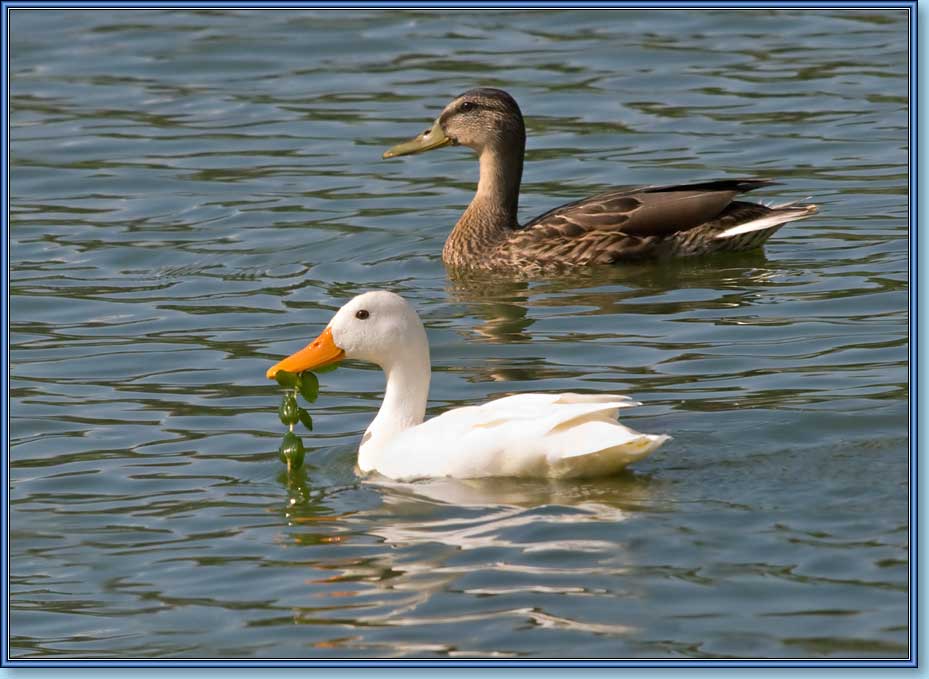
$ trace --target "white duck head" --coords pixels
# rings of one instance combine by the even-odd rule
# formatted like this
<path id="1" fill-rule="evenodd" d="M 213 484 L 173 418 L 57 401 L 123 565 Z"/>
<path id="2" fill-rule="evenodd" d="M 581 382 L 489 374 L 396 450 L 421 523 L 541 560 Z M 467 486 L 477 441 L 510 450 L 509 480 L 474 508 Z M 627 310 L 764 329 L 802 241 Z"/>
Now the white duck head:
<path id="1" fill-rule="evenodd" d="M 336 363 L 344 359 L 357 359 L 377 364 L 384 370 L 387 380 L 384 401 L 377 416 L 368 428 L 362 443 L 362 455 L 367 445 L 383 446 L 396 434 L 423 421 L 430 380 L 430 364 L 428 340 L 423 325 L 415 311 L 400 295 L 386 291 L 371 291 L 353 298 L 338 311 L 321 334 L 303 349 L 282 360 L 267 371 L 267 377 L 272 380 L 278 371 L 300 372 Z"/>

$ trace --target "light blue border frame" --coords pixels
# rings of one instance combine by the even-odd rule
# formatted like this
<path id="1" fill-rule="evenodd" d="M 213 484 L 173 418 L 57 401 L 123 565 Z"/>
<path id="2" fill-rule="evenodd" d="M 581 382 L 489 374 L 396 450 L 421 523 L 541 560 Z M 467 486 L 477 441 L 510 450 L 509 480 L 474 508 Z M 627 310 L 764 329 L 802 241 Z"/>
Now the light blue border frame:
<path id="1" fill-rule="evenodd" d="M 8 144 L 9 135 L 7 66 L 9 62 L 7 31 L 7 11 L 4 5 L 0 14 L 0 44 L 2 50 L 0 73 L 0 101 L 0 148 L 2 152 L 2 183 L 0 187 L 0 197 L 3 207 L 3 217 L 0 229 L 2 240 L 0 247 L 0 262 L 2 266 L 0 313 L 2 317 L 2 368 L 0 372 L 0 382 L 2 386 L 2 407 L 0 411 L 0 435 L 2 439 L 2 463 L 0 467 L 0 478 L 3 501 L 0 505 L 0 555 L 4 573 L 0 587 L 0 635 L 2 639 L 2 653 L 0 665 L 5 665 L 9 655 L 8 597 L 9 593 L 8 579 L 10 570 L 8 548 L 9 456 L 9 430 L 10 420 L 9 397 L 9 278 L 10 274 L 9 259 L 9 186 L 8 167 L 9 163 Z"/>
<path id="2" fill-rule="evenodd" d="M 0 471 L 4 501 L 0 505 L 0 556 L 5 567 L 0 589 L 0 633 L 2 640 L 0 667 L 71 668 L 88 667 L 226 668 L 230 667 L 319 668 L 476 668 L 578 667 L 673 668 L 867 668 L 918 667 L 918 522 L 917 463 L 918 421 L 918 278 L 916 264 L 918 249 L 917 160 L 918 98 L 918 25 L 917 0 L 864 1 L 744 0 L 705 2 L 686 0 L 553 1 L 519 2 L 497 0 L 384 2 L 279 0 L 274 2 L 240 1 L 126 1 L 72 2 L 33 0 L 0 0 L 0 40 L 3 62 L 0 77 L 2 96 L 0 147 L 2 151 L 2 184 L 0 192 L 3 208 L 1 259 L 3 269 L 0 308 L 3 323 L 2 404 L 2 463 Z M 280 9 L 314 8 L 353 9 L 519 9 L 546 8 L 609 9 L 648 8 L 728 9 L 801 8 L 812 9 L 909 9 L 909 161 L 909 340 L 910 489 L 909 548 L 910 605 L 909 610 L 910 659 L 901 660 L 581 660 L 489 660 L 385 660 L 273 660 L 11 660 L 9 656 L 8 579 L 10 570 L 8 546 L 9 430 L 10 421 L 9 394 L 9 116 L 8 69 L 9 63 L 8 14 L 11 9 L 84 9 L 212 9 L 235 8 Z"/>

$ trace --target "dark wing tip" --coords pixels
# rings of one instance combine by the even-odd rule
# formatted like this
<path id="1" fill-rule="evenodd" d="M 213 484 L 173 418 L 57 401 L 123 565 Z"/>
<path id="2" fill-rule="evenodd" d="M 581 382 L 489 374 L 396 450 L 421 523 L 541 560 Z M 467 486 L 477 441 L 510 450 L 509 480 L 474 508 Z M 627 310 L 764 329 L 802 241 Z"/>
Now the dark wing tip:
<path id="1" fill-rule="evenodd" d="M 771 179 L 755 178 L 750 178 L 746 179 L 739 179 L 733 180 L 738 190 L 742 192 L 746 192 L 760 187 L 776 185 L 780 184 L 780 182 Z"/>

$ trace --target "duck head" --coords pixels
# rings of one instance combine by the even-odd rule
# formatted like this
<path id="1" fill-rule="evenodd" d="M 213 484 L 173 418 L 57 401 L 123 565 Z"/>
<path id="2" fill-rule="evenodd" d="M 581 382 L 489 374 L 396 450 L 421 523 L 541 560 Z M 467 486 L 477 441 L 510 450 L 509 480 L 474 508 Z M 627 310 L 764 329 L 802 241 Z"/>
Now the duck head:
<path id="1" fill-rule="evenodd" d="M 386 370 L 397 363 L 411 360 L 411 353 L 421 359 L 422 352 L 428 358 L 428 343 L 423 325 L 412 306 L 401 296 L 388 291 L 373 291 L 357 296 L 341 307 L 321 334 L 307 346 L 277 363 L 267 371 L 266 376 L 272 380 L 280 369 L 297 373 L 333 364 L 346 359 L 357 359 L 377 364 Z"/>
<path id="2" fill-rule="evenodd" d="M 499 149 L 518 148 L 521 153 L 525 145 L 525 127 L 521 112 L 515 100 L 505 91 L 492 88 L 476 88 L 459 95 L 447 105 L 430 128 L 411 140 L 394 146 L 383 154 L 383 159 L 419 153 L 449 145 L 461 145 L 471 147 L 481 156 L 485 148 Z"/>

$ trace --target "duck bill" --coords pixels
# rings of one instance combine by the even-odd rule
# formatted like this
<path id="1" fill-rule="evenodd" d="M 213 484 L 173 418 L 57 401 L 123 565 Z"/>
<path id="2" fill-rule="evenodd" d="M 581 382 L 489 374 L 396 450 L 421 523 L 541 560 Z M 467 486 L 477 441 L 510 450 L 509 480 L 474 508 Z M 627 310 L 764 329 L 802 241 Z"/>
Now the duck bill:
<path id="1" fill-rule="evenodd" d="M 345 357 L 345 352 L 335 344 L 331 330 L 328 326 L 315 340 L 301 350 L 289 356 L 276 364 L 267 371 L 266 375 L 267 379 L 274 379 L 276 374 L 282 370 L 294 373 L 299 373 L 304 371 L 322 367 L 341 361 Z"/>
<path id="2" fill-rule="evenodd" d="M 409 155 L 423 152 L 452 144 L 453 140 L 446 135 L 437 119 L 432 127 L 411 140 L 397 145 L 384 152 L 382 158 L 387 159 L 405 155 Z"/>

